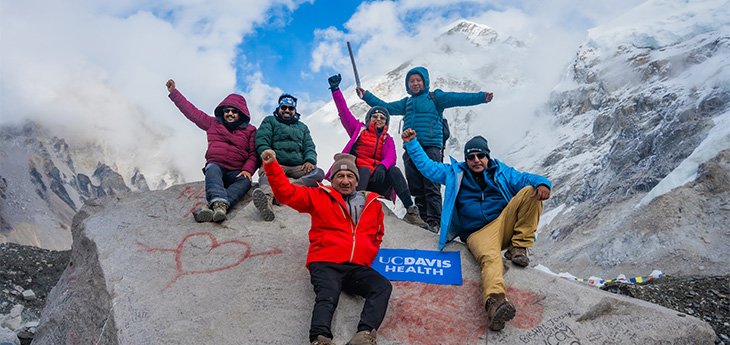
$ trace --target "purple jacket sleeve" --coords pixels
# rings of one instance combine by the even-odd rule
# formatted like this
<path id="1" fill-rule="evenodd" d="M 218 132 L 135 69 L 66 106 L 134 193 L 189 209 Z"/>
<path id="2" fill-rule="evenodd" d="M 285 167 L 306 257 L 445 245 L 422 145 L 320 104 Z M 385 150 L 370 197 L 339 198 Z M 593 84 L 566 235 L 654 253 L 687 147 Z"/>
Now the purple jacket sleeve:
<path id="1" fill-rule="evenodd" d="M 169 97 L 183 114 L 191 121 L 203 130 L 207 131 L 212 124 L 215 120 L 215 118 L 208 115 L 202 111 L 197 108 L 182 95 L 176 88 L 174 91 L 169 94 Z"/>
<path id="2" fill-rule="evenodd" d="M 256 129 L 252 124 L 247 125 L 252 128 L 252 132 L 249 136 L 249 140 L 247 149 L 248 153 L 248 159 L 244 163 L 242 170 L 247 171 L 253 175 L 259 166 L 260 162 L 260 159 L 257 153 L 255 145 L 255 139 Z"/>
<path id="3" fill-rule="evenodd" d="M 360 128 L 361 122 L 356 119 L 351 113 L 347 106 L 345 99 L 340 90 L 335 90 L 337 91 L 332 92 L 332 96 L 338 111 L 338 114 L 342 124 L 345 129 L 350 137 L 352 137 L 353 133 Z"/>
<path id="4" fill-rule="evenodd" d="M 383 158 L 380 163 L 384 165 L 388 169 L 391 167 L 396 165 L 397 158 L 396 151 L 393 139 L 388 133 L 384 142 L 382 153 Z"/>

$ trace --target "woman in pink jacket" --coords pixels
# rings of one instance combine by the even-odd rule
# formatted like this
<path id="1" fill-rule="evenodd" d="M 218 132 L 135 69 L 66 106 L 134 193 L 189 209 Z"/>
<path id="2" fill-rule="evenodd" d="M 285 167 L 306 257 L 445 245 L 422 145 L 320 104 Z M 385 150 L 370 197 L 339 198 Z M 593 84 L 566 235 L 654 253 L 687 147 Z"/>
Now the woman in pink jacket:
<path id="1" fill-rule="evenodd" d="M 251 188 L 251 177 L 259 165 L 259 159 L 254 145 L 256 131 L 255 127 L 249 123 L 250 117 L 245 98 L 237 94 L 230 94 L 215 108 L 213 117 L 198 109 L 183 96 L 176 88 L 174 80 L 168 80 L 166 85 L 170 93 L 169 97 L 184 115 L 207 134 L 208 148 L 205 154 L 206 164 L 203 170 L 205 177 L 206 199 L 208 203 L 200 210 L 193 212 L 195 220 L 199 222 L 220 222 L 226 219 L 226 214 L 229 208 L 233 207 Z"/>
<path id="2" fill-rule="evenodd" d="M 350 137 L 349 141 L 342 152 L 355 155 L 360 177 L 357 188 L 358 191 L 366 190 L 375 192 L 394 201 L 393 194 L 397 195 L 407 210 L 403 220 L 409 223 L 427 229 L 428 225 L 420 218 L 418 208 L 414 205 L 405 179 L 401 171 L 396 165 L 396 152 L 393 139 L 387 132 L 390 116 L 388 110 L 378 106 L 371 108 L 368 112 L 364 123 L 356 119 L 351 113 L 339 88 L 341 77 L 339 74 L 330 77 L 328 80 L 341 122 Z"/>

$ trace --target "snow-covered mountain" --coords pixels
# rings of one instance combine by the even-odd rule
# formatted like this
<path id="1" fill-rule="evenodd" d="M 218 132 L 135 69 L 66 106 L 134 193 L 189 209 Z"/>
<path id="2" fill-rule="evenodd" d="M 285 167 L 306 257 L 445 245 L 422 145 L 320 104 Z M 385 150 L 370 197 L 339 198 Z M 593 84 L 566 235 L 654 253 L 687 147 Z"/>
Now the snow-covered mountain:
<path id="1" fill-rule="evenodd" d="M 525 168 L 544 172 L 554 183 L 553 197 L 548 203 L 538 237 L 539 257 L 549 266 L 587 275 L 593 273 L 611 275 L 624 271 L 649 272 L 654 268 L 670 272 L 698 274 L 697 269 L 725 273 L 729 264 L 730 210 L 728 185 L 719 181 L 728 181 L 730 146 L 730 5 L 727 1 L 649 1 L 603 27 L 592 29 L 541 114 L 552 122 L 549 129 L 533 129 L 508 157 L 512 160 L 535 163 Z"/>
<path id="2" fill-rule="evenodd" d="M 127 172 L 105 156 L 105 146 L 90 142 L 77 147 L 69 145 L 64 139 L 56 137 L 35 123 L 30 122 L 20 126 L 4 126 L 0 128 L 0 213 L 0 242 L 12 242 L 59 250 L 71 248 L 71 219 L 86 199 L 134 191 L 146 191 L 151 190 L 142 172 L 137 169 Z M 160 189 L 183 181 L 175 171 L 171 171 L 158 181 L 154 181 L 153 186 Z"/>
<path id="3" fill-rule="evenodd" d="M 534 253 L 539 262 L 553 269 L 587 277 L 593 275 L 611 277 L 621 273 L 642 275 L 657 269 L 670 273 L 695 274 L 726 271 L 730 260 L 730 191 L 728 187 L 730 166 L 730 3 L 726 1 L 683 1 L 659 0 L 647 2 L 607 25 L 592 29 L 548 97 L 542 99 L 531 94 L 537 83 L 522 65 L 529 58 L 530 42 L 502 36 L 486 26 L 461 21 L 435 40 L 432 46 L 385 75 L 364 79 L 363 86 L 385 101 L 395 101 L 405 96 L 405 75 L 412 67 L 425 66 L 430 70 L 432 89 L 439 88 L 448 91 L 494 91 L 495 99 L 491 104 L 446 110 L 452 132 L 446 152 L 462 161 L 463 142 L 477 134 L 487 137 L 494 156 L 520 170 L 546 175 L 554 184 L 551 199 L 546 203 Z M 325 131 L 343 138 L 343 145 L 328 145 L 319 157 L 329 157 L 343 147 L 346 136 L 338 123 L 333 103 L 329 104 L 309 120 L 324 119 L 336 127 L 314 126 L 322 139 Z M 368 108 L 351 90 L 343 90 L 354 115 L 363 116 Z M 391 120 L 390 132 L 400 150 L 397 121 Z M 526 104 L 522 109 L 514 106 L 521 97 Z"/>

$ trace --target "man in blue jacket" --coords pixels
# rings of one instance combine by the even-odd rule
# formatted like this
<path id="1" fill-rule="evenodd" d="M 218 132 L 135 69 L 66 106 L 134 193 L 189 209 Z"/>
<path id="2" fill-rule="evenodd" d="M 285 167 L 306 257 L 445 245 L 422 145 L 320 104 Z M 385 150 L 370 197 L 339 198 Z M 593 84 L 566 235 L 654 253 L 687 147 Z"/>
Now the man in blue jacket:
<path id="1" fill-rule="evenodd" d="M 466 244 L 480 266 L 483 291 L 482 300 L 487 311 L 489 327 L 493 332 L 503 329 L 505 323 L 513 318 L 516 311 L 514 305 L 506 299 L 501 251 L 506 249 L 505 257 L 523 268 L 529 264 L 526 248 L 532 247 L 542 208 L 542 202 L 550 197 L 551 182 L 543 176 L 520 172 L 491 157 L 487 140 L 478 135 L 467 142 L 464 149 L 465 162 L 458 163 L 452 156 L 450 165 L 430 160 L 416 139 L 416 131 L 407 128 L 402 134 L 404 145 L 415 165 L 423 175 L 432 181 L 446 186 L 440 230 L 439 249 L 457 236 Z"/>
<path id="2" fill-rule="evenodd" d="M 430 84 L 428 70 L 423 67 L 415 67 L 406 74 L 405 86 L 409 96 L 393 102 L 384 102 L 368 91 L 361 88 L 357 89 L 358 94 L 368 105 L 385 107 L 391 115 L 403 115 L 404 128 L 410 128 L 420 133 L 419 142 L 430 159 L 439 162 L 443 161 L 444 138 L 443 111 L 448 108 L 460 106 L 471 106 L 490 102 L 494 95 L 489 92 L 464 93 L 460 92 L 447 92 L 437 89 L 430 93 Z M 404 153 L 403 157 L 406 177 L 411 194 L 414 198 L 422 219 L 429 224 L 429 228 L 434 232 L 439 232 L 439 225 L 441 221 L 442 200 L 440 186 L 424 177 L 414 165 L 408 153 Z"/>

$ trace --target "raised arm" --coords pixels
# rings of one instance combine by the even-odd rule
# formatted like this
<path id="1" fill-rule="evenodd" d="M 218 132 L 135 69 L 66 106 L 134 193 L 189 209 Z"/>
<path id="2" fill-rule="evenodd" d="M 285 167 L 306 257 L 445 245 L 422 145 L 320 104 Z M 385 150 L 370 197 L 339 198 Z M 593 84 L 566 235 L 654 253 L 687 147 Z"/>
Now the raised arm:
<path id="1" fill-rule="evenodd" d="M 339 89 L 339 85 L 341 78 L 339 74 L 330 77 L 328 80 L 332 92 L 332 96 L 336 106 L 340 120 L 342 124 L 349 136 L 352 136 L 354 132 L 358 129 L 361 123 L 354 117 L 348 108 L 344 97 Z"/>
<path id="2" fill-rule="evenodd" d="M 170 79 L 165 83 L 167 88 L 170 93 L 168 96 L 182 113 L 197 126 L 203 130 L 207 130 L 212 125 L 215 120 L 215 118 L 208 115 L 196 107 L 190 102 L 176 89 L 174 80 Z"/>
<path id="3" fill-rule="evenodd" d="M 491 102 L 493 94 L 489 92 L 464 93 L 460 92 L 445 92 L 438 89 L 434 91 L 434 96 L 436 99 L 438 105 L 441 110 L 452 107 L 463 106 L 471 106 Z"/>
<path id="4" fill-rule="evenodd" d="M 274 195 L 278 201 L 293 208 L 299 212 L 310 213 L 314 211 L 314 204 L 309 195 L 309 191 L 310 187 L 305 187 L 293 185 L 286 176 L 282 168 L 276 160 L 276 153 L 272 150 L 266 150 L 260 155 L 263 162 L 263 167 L 265 171 Z"/>
<path id="5" fill-rule="evenodd" d="M 384 107 L 389 111 L 390 115 L 404 115 L 407 99 L 407 97 L 395 102 L 385 102 L 380 99 L 368 91 L 363 90 L 364 94 L 362 98 L 368 105 L 373 106 L 380 106 Z"/>
<path id="6" fill-rule="evenodd" d="M 447 172 L 451 165 L 434 161 L 430 159 L 416 139 L 416 132 L 412 129 L 409 128 L 404 130 L 401 136 L 404 143 L 404 146 L 412 161 L 421 174 L 433 182 L 445 185 L 446 183 Z"/>

